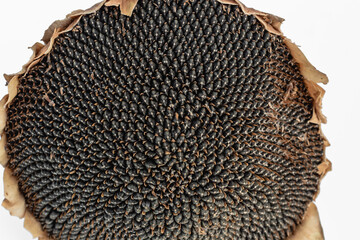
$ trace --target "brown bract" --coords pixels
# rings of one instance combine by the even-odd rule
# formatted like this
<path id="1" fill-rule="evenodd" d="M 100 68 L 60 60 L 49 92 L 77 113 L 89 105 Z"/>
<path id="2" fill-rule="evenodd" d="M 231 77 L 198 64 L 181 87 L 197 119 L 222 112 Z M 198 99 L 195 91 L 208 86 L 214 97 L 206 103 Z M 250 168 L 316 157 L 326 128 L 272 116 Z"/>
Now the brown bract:
<path id="1" fill-rule="evenodd" d="M 110 0 L 105 3 L 105 6 L 120 6 L 122 14 L 126 15 L 127 16 L 131 16 L 134 9 L 138 1 L 139 0 Z"/>
<path id="2" fill-rule="evenodd" d="M 123 15 L 131 16 L 138 0 L 105 0 L 86 10 L 78 10 L 71 13 L 63 20 L 56 21 L 46 30 L 42 39 L 44 43 L 36 43 L 31 47 L 33 53 L 28 62 L 23 66 L 21 71 L 15 74 L 4 76 L 8 84 L 8 93 L 0 102 L 0 132 L 1 136 L 0 147 L 0 163 L 6 167 L 4 174 L 5 198 L 2 205 L 11 212 L 9 213 L 20 218 L 25 218 L 24 227 L 31 232 L 34 238 L 37 237 L 42 240 L 48 240 L 48 235 L 42 229 L 40 224 L 26 208 L 25 200 L 19 190 L 18 181 L 13 175 L 10 169 L 6 165 L 9 160 L 5 149 L 6 139 L 4 132 L 6 125 L 7 116 L 6 112 L 13 99 L 16 97 L 20 78 L 26 76 L 30 69 L 40 62 L 43 57 L 50 53 L 56 38 L 60 35 L 73 29 L 80 20 L 82 16 L 93 13 L 100 9 L 103 5 L 108 6 L 119 6 Z M 225 5 L 238 5 L 245 14 L 255 16 L 270 33 L 281 36 L 298 65 L 310 95 L 313 99 L 313 116 L 310 122 L 316 124 L 326 123 L 326 119 L 321 111 L 323 97 L 325 92 L 317 83 L 327 83 L 328 79 L 326 75 L 316 69 L 308 60 L 297 45 L 284 36 L 280 29 L 281 24 L 285 19 L 247 7 L 238 0 L 216 0 Z M 318 213 L 315 204 L 311 203 L 308 208 L 301 225 L 298 226 L 294 235 L 289 238 L 289 240 L 319 240 L 324 239 Z M 318 172 L 321 179 L 331 170 L 331 162 L 324 156 L 323 161 L 318 167 Z M 330 145 L 320 129 L 320 133 L 323 139 L 324 144 L 324 148 Z"/>
<path id="3" fill-rule="evenodd" d="M 307 211 L 304 217 L 302 224 L 299 225 L 294 235 L 288 238 L 288 240 L 323 240 L 324 238 L 323 234 L 323 230 L 321 226 L 319 218 L 319 214 L 316 205 L 312 202 L 309 206 Z"/>

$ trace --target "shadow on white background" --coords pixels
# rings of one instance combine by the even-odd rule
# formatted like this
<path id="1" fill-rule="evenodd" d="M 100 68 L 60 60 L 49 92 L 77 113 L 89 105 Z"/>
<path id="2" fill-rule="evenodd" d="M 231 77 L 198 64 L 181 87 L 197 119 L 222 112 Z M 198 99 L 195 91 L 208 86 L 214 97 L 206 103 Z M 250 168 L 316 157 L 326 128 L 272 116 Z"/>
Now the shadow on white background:
<path id="1" fill-rule="evenodd" d="M 329 0 L 303 0 L 299 1 L 279 0 L 242 0 L 244 4 L 250 7 L 277 15 L 286 19 L 282 27 L 284 34 L 297 43 L 314 66 L 328 75 L 330 82 L 327 86 L 323 86 L 327 92 L 325 96 L 323 112 L 328 118 L 328 124 L 323 126 L 323 130 L 333 146 L 327 149 L 327 156 L 333 163 L 333 171 L 328 174 L 322 182 L 320 195 L 316 201 L 319 209 L 326 240 L 353 239 L 358 238 L 358 229 L 360 212 L 359 201 L 360 190 L 359 183 L 360 155 L 359 157 L 360 142 L 359 138 L 360 134 L 359 122 L 360 112 L 360 31 L 358 13 L 360 6 L 360 0 L 345 0 L 341 1 Z M 16 1 L 1 1 L 0 6 L 0 74 L 18 72 L 22 65 L 27 62 L 31 54 L 31 50 L 26 49 L 42 38 L 43 33 L 54 20 L 61 19 L 67 14 L 76 9 L 85 9 L 95 4 L 99 0 L 53 1 L 37 0 L 33 1 L 20 0 Z M 24 229 L 20 220 L 15 217 L 11 217 L 7 211 L 0 206 L 0 239 L 13 240 L 26 240 L 31 239 L 31 235 Z M 5 80 L 0 80 L 0 97 L 6 94 Z M 0 183 L 0 200 L 3 199 L 3 185 L 2 179 Z M 4 170 L 0 170 L 0 179 Z"/>

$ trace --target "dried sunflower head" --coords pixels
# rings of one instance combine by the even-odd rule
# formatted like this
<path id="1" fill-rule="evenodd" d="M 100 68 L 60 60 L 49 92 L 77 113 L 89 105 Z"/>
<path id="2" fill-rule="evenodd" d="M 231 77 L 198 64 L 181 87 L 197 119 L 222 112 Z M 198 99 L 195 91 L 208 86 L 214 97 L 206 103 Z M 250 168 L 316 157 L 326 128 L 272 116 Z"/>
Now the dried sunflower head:
<path id="1" fill-rule="evenodd" d="M 34 44 L 35 55 L 19 74 L 8 76 L 9 94 L 1 101 L 2 150 L 7 196 L 3 204 L 13 214 L 25 218 L 25 223 L 35 237 L 54 239 L 282 239 L 304 237 L 310 226 L 318 229 L 311 234 L 321 234 L 319 222 L 309 224 L 305 219 L 317 216 L 316 206 L 311 203 L 317 194 L 320 180 L 330 167 L 324 153 L 327 142 L 320 130 L 320 123 L 326 121 L 320 110 L 323 91 L 315 82 L 326 83 L 327 78 L 310 64 L 296 46 L 283 36 L 279 28 L 282 19 L 247 8 L 237 0 L 221 0 L 166 1 L 162 0 L 116 1 L 107 0 L 100 3 L 88 10 L 74 12 L 63 21 L 54 23 L 46 32 L 44 37 L 45 45 Z"/>

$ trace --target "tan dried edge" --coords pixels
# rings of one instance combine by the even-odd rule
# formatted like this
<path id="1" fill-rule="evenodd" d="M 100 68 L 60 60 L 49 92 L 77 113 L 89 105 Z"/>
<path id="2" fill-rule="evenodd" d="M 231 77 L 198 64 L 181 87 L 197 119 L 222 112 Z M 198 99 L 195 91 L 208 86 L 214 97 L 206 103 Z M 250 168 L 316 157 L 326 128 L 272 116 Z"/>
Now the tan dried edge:
<path id="1" fill-rule="evenodd" d="M 138 0 L 111 0 L 104 4 L 107 6 L 120 6 L 122 14 L 129 16 L 131 16 L 134 9 L 137 4 Z"/>
<path id="2" fill-rule="evenodd" d="M 7 107 L 16 95 L 20 77 L 26 75 L 29 70 L 41 60 L 43 56 L 47 55 L 51 50 L 55 40 L 58 36 L 73 29 L 79 21 L 83 15 L 94 13 L 104 5 L 109 6 L 119 6 L 124 15 L 130 16 L 139 0 L 105 0 L 86 10 L 78 10 L 71 13 L 63 20 L 59 20 L 54 22 L 45 33 L 42 39 L 46 45 L 39 43 L 34 44 L 31 48 L 34 51 L 28 63 L 24 65 L 21 71 L 16 74 L 4 76 L 8 83 L 8 88 L 9 94 L 4 97 L 0 105 L 0 132 L 3 132 L 6 122 L 6 111 L 2 110 Z M 318 124 L 325 123 L 326 119 L 321 112 L 321 104 L 325 91 L 316 83 L 322 83 L 326 84 L 328 80 L 327 76 L 319 71 L 310 63 L 302 52 L 297 46 L 284 36 L 280 29 L 281 25 L 284 19 L 273 15 L 256 10 L 252 8 L 247 8 L 243 3 L 238 0 L 216 0 L 224 4 L 238 5 L 246 15 L 254 15 L 264 26 L 270 33 L 282 36 L 286 44 L 295 60 L 299 65 L 301 74 L 304 76 L 305 82 L 311 96 L 314 100 L 313 118 L 309 121 Z M 11 196 L 4 200 L 5 204 L 11 205 L 9 199 L 13 201 L 12 206 L 21 206 L 16 210 L 12 210 L 14 214 L 25 218 L 24 224 L 26 229 L 30 231 L 34 238 L 39 237 L 40 240 L 47 240 L 47 234 L 42 230 L 39 222 L 25 208 L 25 201 L 20 193 L 18 189 L 17 181 L 12 175 L 8 168 L 5 168 L 6 178 L 4 173 L 4 183 L 9 191 L 5 192 L 5 196 Z M 304 239 L 302 233 L 308 230 L 313 234 L 306 239 L 324 239 L 318 214 L 317 209 L 314 211 L 315 204 L 311 203 L 304 217 L 302 224 L 298 226 L 297 230 L 290 240 L 297 240 Z M 318 169 L 322 179 L 331 168 L 331 162 L 324 157 L 323 163 L 319 165 Z M 324 148 L 330 145 L 320 128 L 321 135 L 324 141 Z M 317 222 L 319 227 L 314 229 L 312 228 L 313 224 L 308 224 L 309 217 L 313 222 Z M 6 138 L 0 142 L 1 149 L 6 144 Z M 8 160 L 0 162 L 6 165 Z M 0 150 L 0 157 L 5 152 Z M 314 232 L 318 233 L 315 238 Z"/>
<path id="3" fill-rule="evenodd" d="M 3 134 L 4 129 L 6 125 L 7 116 L 6 111 L 6 110 L 5 106 L 8 100 L 8 94 L 6 94 L 2 99 L 0 102 L 0 134 Z"/>
<path id="4" fill-rule="evenodd" d="M 26 208 L 25 200 L 19 189 L 17 177 L 13 176 L 11 169 L 6 166 L 9 159 L 5 149 L 6 141 L 4 130 L 6 126 L 7 114 L 7 109 L 17 94 L 19 83 L 19 79 L 27 74 L 31 68 L 35 66 L 45 56 L 50 52 L 57 37 L 62 34 L 72 30 L 84 15 L 91 14 L 99 10 L 103 5 L 110 6 L 119 6 L 123 15 L 131 16 L 131 15 L 137 3 L 137 0 L 122 0 L 118 1 L 114 0 L 105 0 L 86 10 L 77 10 L 67 15 L 65 19 L 56 21 L 46 30 L 42 39 L 44 43 L 35 43 L 31 48 L 33 53 L 29 60 L 18 73 L 9 75 L 3 74 L 8 84 L 8 93 L 0 102 L 0 132 L 1 136 L 0 145 L 0 163 L 5 167 L 4 174 L 4 189 L 5 199 L 2 204 L 9 211 L 11 215 L 16 216 L 20 218 L 24 218 L 24 228 L 26 229 L 32 234 L 33 238 L 39 238 L 39 240 L 49 240 L 48 234 L 43 230 L 40 224 L 30 212 Z"/>
<path id="5" fill-rule="evenodd" d="M 238 5 L 245 14 L 250 15 L 254 15 L 264 26 L 269 32 L 282 37 L 284 43 L 288 48 L 293 58 L 298 64 L 300 72 L 304 78 L 304 82 L 313 101 L 313 115 L 309 122 L 319 125 L 319 133 L 323 141 L 324 149 L 324 153 L 326 147 L 330 146 L 330 143 L 324 135 L 321 129 L 321 124 L 326 122 L 326 118 L 322 113 L 322 100 L 326 91 L 317 84 L 320 83 L 327 84 L 329 80 L 326 75 L 315 68 L 308 60 L 298 46 L 289 39 L 284 36 L 280 29 L 281 24 L 285 19 L 247 7 L 243 3 L 238 0 L 217 0 L 223 4 Z M 323 240 L 324 238 L 319 216 L 315 203 L 310 203 L 305 214 L 301 224 L 296 229 L 294 234 L 288 239 L 291 240 Z M 320 175 L 320 179 L 317 192 L 314 196 L 314 201 L 317 197 L 320 190 L 320 182 L 331 169 L 332 167 L 331 163 L 324 154 L 322 161 L 322 162 L 318 167 L 318 174 Z"/>
<path id="6" fill-rule="evenodd" d="M 314 203 L 310 203 L 308 207 L 307 211 L 301 224 L 297 227 L 296 231 L 293 235 L 288 238 L 288 240 L 322 240 L 324 239 L 323 230 L 320 222 L 319 215 L 316 205 Z"/>
<path id="7" fill-rule="evenodd" d="M 0 141 L 0 164 L 4 167 L 5 167 L 9 160 L 7 153 L 5 149 L 5 147 L 7 140 L 5 134 L 3 134 Z"/>

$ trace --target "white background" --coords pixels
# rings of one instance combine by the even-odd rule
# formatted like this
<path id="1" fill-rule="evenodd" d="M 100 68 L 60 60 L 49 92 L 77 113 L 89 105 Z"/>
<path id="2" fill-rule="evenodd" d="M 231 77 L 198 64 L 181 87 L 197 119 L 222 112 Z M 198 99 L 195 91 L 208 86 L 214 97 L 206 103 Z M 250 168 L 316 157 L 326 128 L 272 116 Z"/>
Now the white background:
<path id="1" fill-rule="evenodd" d="M 333 164 L 333 169 L 322 182 L 320 195 L 317 201 L 325 234 L 326 240 L 359 239 L 358 233 L 360 221 L 359 192 L 360 159 L 359 155 L 360 143 L 359 137 L 360 133 L 360 75 L 360 35 L 359 18 L 360 0 L 344 0 L 340 1 L 330 0 L 243 0 L 243 3 L 250 7 L 280 16 L 286 19 L 282 27 L 284 34 L 297 43 L 311 62 L 320 70 L 327 73 L 331 83 L 324 87 L 327 91 L 324 101 L 323 111 L 328 118 L 328 124 L 322 127 L 332 146 L 327 151 L 327 155 Z M 40 40 L 44 31 L 54 20 L 61 19 L 73 10 L 88 8 L 100 0 L 63 0 L 59 1 L 39 0 L 25 0 L 9 1 L 1 0 L 0 7 L 0 74 L 18 72 L 23 64 L 27 62 L 31 54 L 27 47 Z M 31 239 L 31 235 L 22 227 L 22 221 L 14 217 L 10 217 L 8 212 L 0 206 L 0 239 L 13 240 L 26 240 Z M 5 80 L 0 80 L 0 97 L 6 94 Z M 0 180 L 0 199 L 3 199 L 3 184 Z"/>

